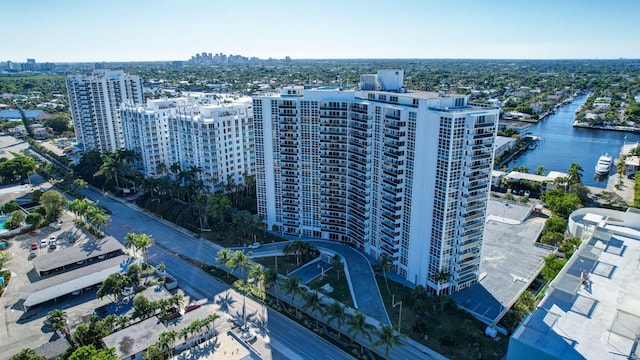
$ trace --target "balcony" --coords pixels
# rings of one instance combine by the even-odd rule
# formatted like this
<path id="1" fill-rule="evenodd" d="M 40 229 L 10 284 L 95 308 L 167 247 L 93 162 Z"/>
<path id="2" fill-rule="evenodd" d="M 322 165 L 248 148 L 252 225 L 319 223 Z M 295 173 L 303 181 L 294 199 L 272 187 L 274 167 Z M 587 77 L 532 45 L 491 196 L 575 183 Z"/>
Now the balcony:
<path id="1" fill-rule="evenodd" d="M 460 245 L 459 246 L 460 251 L 463 252 L 476 248 L 482 245 L 482 241 L 479 239 L 466 243 L 464 243 Z"/>
<path id="2" fill-rule="evenodd" d="M 457 262 L 459 263 L 473 257 L 479 257 L 479 252 L 477 251 L 471 251 L 471 252 L 460 254 L 458 254 L 458 260 Z"/>
<path id="3" fill-rule="evenodd" d="M 477 129 L 489 128 L 495 126 L 495 123 L 493 122 L 485 122 L 483 123 L 478 123 L 474 124 L 474 128 Z"/>
<path id="4" fill-rule="evenodd" d="M 481 257 L 480 256 L 476 256 L 478 257 L 468 259 L 468 260 L 463 261 L 460 265 L 464 267 L 469 266 L 475 265 L 479 265 L 481 261 Z"/>
<path id="5" fill-rule="evenodd" d="M 467 212 L 467 213 L 463 215 L 465 221 L 469 222 L 480 219 L 483 219 L 485 215 L 484 212 Z"/>
<path id="6" fill-rule="evenodd" d="M 484 222 L 482 221 L 476 221 L 478 222 L 470 223 L 466 224 L 463 228 L 464 232 L 467 233 L 476 229 L 482 228 L 484 226 Z"/>
<path id="7" fill-rule="evenodd" d="M 463 235 L 461 239 L 464 243 L 464 241 L 468 241 L 474 239 L 478 239 L 479 242 L 479 236 L 480 238 L 483 234 L 483 233 L 482 229 L 480 229 L 478 230 L 463 234 Z"/>

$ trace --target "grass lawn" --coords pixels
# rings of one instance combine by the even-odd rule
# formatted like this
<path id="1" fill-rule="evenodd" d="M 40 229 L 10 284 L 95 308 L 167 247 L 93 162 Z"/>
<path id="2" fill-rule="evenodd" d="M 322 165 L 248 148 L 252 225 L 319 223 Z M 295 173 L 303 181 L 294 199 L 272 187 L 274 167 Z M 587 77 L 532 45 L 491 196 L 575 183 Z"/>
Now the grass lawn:
<path id="1" fill-rule="evenodd" d="M 418 318 L 417 314 L 408 306 L 411 295 L 412 289 L 392 281 L 388 281 L 390 292 L 395 295 L 395 302 L 403 301 L 402 312 L 402 326 L 401 333 L 452 359 L 464 359 L 475 360 L 479 358 L 478 352 L 481 352 L 482 359 L 501 359 L 506 352 L 509 338 L 501 335 L 497 342 L 484 335 L 485 325 L 464 311 L 445 306 L 444 310 L 440 312 L 439 307 L 433 316 L 427 316 L 423 318 L 428 324 L 427 339 L 419 338 L 412 331 L 412 327 Z M 400 306 L 392 307 L 392 295 L 388 293 L 383 277 L 377 277 L 378 285 L 380 289 L 386 309 L 395 328 L 397 328 L 400 310 Z M 440 340 L 447 335 L 455 341 L 455 346 L 444 347 Z M 471 320 L 472 325 L 467 332 L 462 324 L 467 319 Z"/>
<path id="2" fill-rule="evenodd" d="M 340 272 L 338 281 L 338 273 L 336 269 L 332 267 L 330 270 L 326 271 L 322 278 L 317 278 L 309 283 L 308 286 L 313 289 L 317 290 L 325 284 L 329 283 L 331 287 L 335 290 L 331 293 L 324 294 L 338 301 L 347 306 L 352 307 L 354 306 L 349 286 L 343 271 Z"/>
<path id="3" fill-rule="evenodd" d="M 286 275 L 298 268 L 299 266 L 296 265 L 296 260 L 295 256 L 291 255 L 287 255 L 283 256 L 277 256 L 277 270 L 279 274 Z M 263 265 L 265 268 L 275 269 L 275 257 L 270 256 L 270 257 L 253 258 L 252 260 Z"/>

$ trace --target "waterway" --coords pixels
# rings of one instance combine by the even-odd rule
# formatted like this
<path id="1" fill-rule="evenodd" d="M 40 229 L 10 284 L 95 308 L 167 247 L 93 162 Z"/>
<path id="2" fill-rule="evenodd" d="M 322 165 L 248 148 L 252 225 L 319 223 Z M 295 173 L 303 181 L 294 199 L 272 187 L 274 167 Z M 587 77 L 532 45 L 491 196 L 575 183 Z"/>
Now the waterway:
<path id="1" fill-rule="evenodd" d="M 578 163 L 584 169 L 582 181 L 585 185 L 606 188 L 606 180 L 595 178 L 595 166 L 600 156 L 606 153 L 618 158 L 626 137 L 627 142 L 640 142 L 640 134 L 615 131 L 577 128 L 572 127 L 575 117 L 575 111 L 586 101 L 587 95 L 575 97 L 573 102 L 559 108 L 557 112 L 536 124 L 532 125 L 531 130 L 532 135 L 539 136 L 543 138 L 535 149 L 526 151 L 508 164 L 509 169 L 515 166 L 526 166 L 531 174 L 540 166 L 544 166 L 545 175 L 550 171 L 566 172 L 571 163 Z M 615 166 L 610 176 L 615 176 Z"/>

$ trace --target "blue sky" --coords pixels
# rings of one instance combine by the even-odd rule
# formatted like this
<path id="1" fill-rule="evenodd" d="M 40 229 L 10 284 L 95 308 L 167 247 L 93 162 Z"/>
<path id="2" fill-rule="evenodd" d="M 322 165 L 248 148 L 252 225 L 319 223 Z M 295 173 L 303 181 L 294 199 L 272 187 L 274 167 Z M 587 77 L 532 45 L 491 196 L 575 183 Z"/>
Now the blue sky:
<path id="1" fill-rule="evenodd" d="M 640 58 L 640 0 L 597 1 L 589 0 L 389 0 L 385 1 L 371 0 L 228 0 L 224 1 L 204 0 L 1 0 L 0 5 L 0 22 L 5 34 L 0 50 L 0 61 L 10 60 L 24 62 L 26 58 L 35 58 L 38 62 L 97 61 L 186 60 L 197 52 L 236 54 L 266 58 L 374 58 L 506 58 L 510 59 L 625 58 Z"/>

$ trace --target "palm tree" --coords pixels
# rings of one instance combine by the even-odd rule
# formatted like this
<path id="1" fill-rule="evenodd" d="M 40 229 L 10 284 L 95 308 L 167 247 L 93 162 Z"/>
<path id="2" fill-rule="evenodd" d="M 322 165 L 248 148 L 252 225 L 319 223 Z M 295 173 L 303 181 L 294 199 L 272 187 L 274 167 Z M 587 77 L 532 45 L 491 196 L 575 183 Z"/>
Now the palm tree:
<path id="1" fill-rule="evenodd" d="M 220 316 L 216 313 L 212 313 L 214 314 L 209 314 L 205 319 L 206 324 L 212 328 L 215 328 L 214 324 L 217 319 L 220 319 Z"/>
<path id="2" fill-rule="evenodd" d="M 173 330 L 162 332 L 159 336 L 158 342 L 158 346 L 164 354 L 169 354 L 170 357 L 174 346 L 174 343 L 178 336 L 177 332 Z"/>
<path id="3" fill-rule="evenodd" d="M 183 302 L 183 296 L 180 294 L 174 294 L 169 298 L 170 300 L 170 304 L 179 309 L 181 305 Z"/>
<path id="4" fill-rule="evenodd" d="M 297 308 L 295 304 L 296 297 L 303 294 L 304 290 L 301 286 L 301 279 L 295 276 L 291 276 L 286 279 L 282 285 L 282 289 L 286 295 L 291 295 L 291 304 L 295 309 L 297 315 Z"/>
<path id="5" fill-rule="evenodd" d="M 79 199 L 74 199 L 68 203 L 68 209 L 73 213 L 74 213 L 76 221 L 77 221 L 78 217 L 83 210 L 84 209 L 86 209 L 88 204 L 84 201 Z"/>
<path id="6" fill-rule="evenodd" d="M 340 339 L 341 329 L 343 323 L 346 317 L 345 310 L 344 306 L 338 301 L 334 301 L 331 305 L 328 306 L 325 312 L 325 316 L 329 318 L 327 320 L 330 325 L 335 319 L 336 323 L 336 329 L 338 333 L 338 339 Z"/>
<path id="7" fill-rule="evenodd" d="M 195 211 L 198 217 L 200 226 L 200 231 L 205 231 L 205 229 L 209 229 L 207 218 L 207 208 L 208 194 L 199 192 L 194 195 L 192 204 Z"/>
<path id="8" fill-rule="evenodd" d="M 366 316 L 362 313 L 358 311 L 351 315 L 347 321 L 348 328 L 347 333 L 351 338 L 353 342 L 358 335 L 369 340 L 371 340 L 371 334 L 375 329 L 375 327 L 366 321 Z M 361 341 L 361 354 L 364 349 L 364 341 Z"/>
<path id="9" fill-rule="evenodd" d="M 47 359 L 43 356 L 37 354 L 34 349 L 24 348 L 26 349 L 22 349 L 20 353 L 14 355 L 9 359 L 14 360 L 43 360 Z"/>
<path id="10" fill-rule="evenodd" d="M 170 172 L 174 175 L 174 179 L 177 179 L 177 175 L 181 172 L 181 165 L 177 162 L 175 162 L 171 164 L 169 168 Z"/>
<path id="11" fill-rule="evenodd" d="M 137 248 L 141 249 L 142 250 L 143 258 L 144 265 L 146 266 L 148 262 L 148 248 L 152 246 L 154 242 L 147 234 L 143 233 L 137 235 Z"/>
<path id="12" fill-rule="evenodd" d="M 229 260 L 227 261 L 226 266 L 230 268 L 232 273 L 238 269 L 240 269 L 241 273 L 240 281 L 241 283 L 241 287 L 239 287 L 243 296 L 242 314 L 243 318 L 243 323 L 246 328 L 246 309 L 245 305 L 246 297 L 246 291 L 249 289 L 245 286 L 245 280 L 246 281 L 244 273 L 246 269 L 249 265 L 249 260 L 246 254 L 242 250 L 232 252 Z"/>
<path id="13" fill-rule="evenodd" d="M 137 234 L 133 233 L 128 233 L 125 237 L 125 248 L 134 250 L 133 251 L 133 255 L 135 256 L 137 252 L 138 249 L 137 244 Z"/>
<path id="14" fill-rule="evenodd" d="M 379 270 L 383 275 L 385 282 L 385 284 L 389 294 L 391 294 L 388 284 L 387 278 L 386 276 L 386 272 L 392 269 L 394 265 L 392 261 L 386 253 L 383 253 L 380 257 L 379 263 L 378 264 L 378 268 Z"/>
<path id="15" fill-rule="evenodd" d="M 271 285 L 275 287 L 274 291 L 276 299 L 276 302 L 279 303 L 278 288 L 279 275 L 275 269 L 269 269 L 265 272 L 264 283 L 265 288 L 271 288 Z"/>
<path id="16" fill-rule="evenodd" d="M 295 255 L 296 259 L 296 265 L 299 266 L 302 256 L 306 256 L 309 252 L 310 248 L 309 244 L 305 243 L 300 239 L 295 239 L 294 241 L 287 244 L 283 247 L 283 253 L 286 255 Z"/>
<path id="17" fill-rule="evenodd" d="M 581 183 L 581 180 L 583 169 L 578 163 L 572 163 L 569 168 L 567 172 L 568 182 L 570 184 Z"/>
<path id="18" fill-rule="evenodd" d="M 134 249 L 134 255 L 136 254 L 137 250 L 141 250 L 143 255 L 143 264 L 147 266 L 148 248 L 154 244 L 154 242 L 147 234 L 143 233 L 138 234 L 134 233 L 128 233 L 125 238 L 125 247 Z"/>
<path id="19" fill-rule="evenodd" d="M 112 219 L 107 215 L 105 215 L 101 209 L 96 208 L 96 210 L 91 211 L 87 214 L 87 218 L 88 222 L 90 222 L 99 233 L 102 232 L 102 228 Z"/>
<path id="20" fill-rule="evenodd" d="M 116 320 L 116 325 L 121 329 L 123 329 L 129 325 L 130 319 L 127 315 L 124 314 L 119 316 L 118 317 Z"/>
<path id="21" fill-rule="evenodd" d="M 337 279 L 339 282 L 339 275 L 341 270 L 344 270 L 344 266 L 341 259 L 340 255 L 336 254 L 335 254 L 332 259 L 332 264 L 336 269 L 337 275 Z"/>
<path id="22" fill-rule="evenodd" d="M 560 177 L 556 177 L 553 182 L 556 186 L 561 186 L 566 191 L 569 181 L 568 176 L 558 176 Z"/>
<path id="23" fill-rule="evenodd" d="M 401 335 L 397 334 L 394 330 L 390 325 L 383 324 L 378 331 L 377 328 L 374 332 L 379 339 L 371 344 L 374 347 L 381 346 L 385 346 L 385 359 L 389 360 L 389 353 L 390 349 L 396 345 L 401 345 L 400 341 Z"/>
<path id="24" fill-rule="evenodd" d="M 104 154 L 102 157 L 103 162 L 98 171 L 94 176 L 99 175 L 104 175 L 108 179 L 115 179 L 116 187 L 120 188 L 119 187 L 118 176 L 118 169 L 119 165 L 120 165 L 112 154 Z"/>
<path id="25" fill-rule="evenodd" d="M 159 174 L 164 174 L 167 170 L 167 166 L 165 163 L 161 162 L 160 162 L 156 164 L 156 173 Z"/>
<path id="26" fill-rule="evenodd" d="M 54 331 L 60 330 L 62 333 L 69 342 L 72 343 L 70 340 L 70 334 L 69 330 L 67 326 L 67 314 L 64 310 L 56 309 L 51 311 L 47 315 L 47 319 L 50 323 Z"/>
<path id="27" fill-rule="evenodd" d="M 257 286 L 262 290 L 264 290 L 262 286 L 260 285 L 264 285 L 264 281 L 266 277 L 266 273 L 263 266 L 259 264 L 258 265 L 252 266 L 250 271 L 248 275 L 249 278 L 253 278 Z"/>
<path id="28" fill-rule="evenodd" d="M 238 250 L 231 253 L 231 258 L 227 261 L 226 266 L 230 268 L 232 273 L 238 269 L 241 271 L 241 280 L 246 281 L 244 274 L 246 270 L 250 263 L 246 253 L 240 250 Z"/>
<path id="29" fill-rule="evenodd" d="M 226 265 L 231 259 L 231 251 L 228 249 L 224 248 L 224 249 L 219 250 L 215 259 L 215 262 L 222 265 L 226 266 Z M 227 272 L 226 274 L 228 278 L 229 276 L 229 272 Z"/>
<path id="30" fill-rule="evenodd" d="M 319 319 L 318 318 L 323 315 L 320 310 L 322 310 L 322 303 L 320 297 L 316 291 L 308 291 L 304 296 L 305 303 L 303 306 L 304 311 L 310 310 L 309 313 L 313 316 L 316 321 L 316 328 L 318 327 L 318 323 Z M 315 316 L 316 312 L 319 312 L 318 317 Z"/>
<path id="31" fill-rule="evenodd" d="M 535 172 L 535 175 L 544 175 L 544 173 L 545 167 L 543 166 L 538 166 L 538 167 Z"/>
<path id="32" fill-rule="evenodd" d="M 449 281 L 451 277 L 451 274 L 448 272 L 444 270 L 442 270 L 437 273 L 435 279 L 437 284 L 440 285 Z M 438 289 L 437 294 L 440 295 L 440 291 L 443 289 Z"/>

